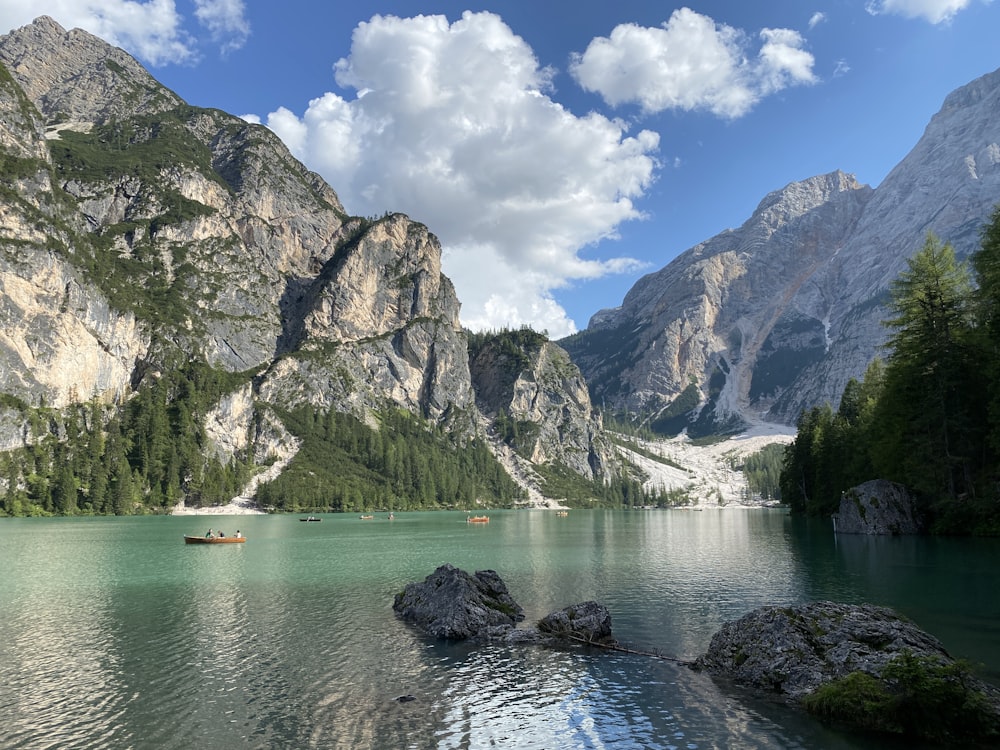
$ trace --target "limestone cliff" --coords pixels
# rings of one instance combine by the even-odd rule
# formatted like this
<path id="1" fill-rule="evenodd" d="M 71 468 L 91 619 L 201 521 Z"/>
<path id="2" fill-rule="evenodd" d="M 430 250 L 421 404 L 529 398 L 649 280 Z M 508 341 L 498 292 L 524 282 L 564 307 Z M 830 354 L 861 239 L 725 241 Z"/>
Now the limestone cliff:
<path id="1" fill-rule="evenodd" d="M 5 178 L 0 201 L 0 446 L 7 451 L 29 442 L 24 410 L 43 405 L 57 408 L 93 400 L 120 407 L 180 359 L 206 363 L 229 376 L 228 393 L 203 416 L 211 452 L 224 462 L 238 454 L 254 463 L 287 459 L 296 447 L 278 415 L 301 405 L 349 413 L 376 427 L 378 412 L 399 407 L 466 440 L 485 422 L 477 409 L 455 289 L 441 271 L 441 245 L 428 228 L 397 213 L 374 219 L 348 216 L 333 189 L 297 161 L 271 131 L 220 111 L 193 107 L 165 88 L 126 53 L 81 30 L 67 31 L 46 17 L 0 38 L 0 162 Z M 520 385 L 513 411 L 539 425 L 536 460 L 557 458 L 592 479 L 596 464 L 589 460 L 593 425 L 582 379 L 563 354 L 563 367 L 576 375 L 556 378 L 555 347 L 545 347 L 535 400 Z M 566 409 L 552 416 L 547 406 L 566 402 Z"/>
<path id="2" fill-rule="evenodd" d="M 790 384 L 803 365 L 821 354 L 825 347 L 823 320 L 808 309 L 800 309 L 792 302 L 802 287 L 836 252 L 871 196 L 871 190 L 839 171 L 791 185 L 766 197 L 741 229 L 728 231 L 688 250 L 662 270 L 641 279 L 627 294 L 621 307 L 596 314 L 586 330 L 563 342 L 586 375 L 594 397 L 617 409 L 661 413 L 693 382 L 700 392 L 697 401 L 713 413 L 713 425 L 720 426 L 741 418 L 743 410 L 768 398 Z"/>
<path id="3" fill-rule="evenodd" d="M 565 350 L 530 330 L 476 336 L 470 349 L 472 378 L 478 408 L 489 421 L 493 431 L 520 456 L 536 464 L 560 464 L 587 478 L 598 478 L 603 475 L 611 453 L 601 434 L 601 423 L 592 409 L 587 384 Z"/>
<path id="4" fill-rule="evenodd" d="M 682 405 L 691 425 L 710 431 L 761 418 L 793 424 L 802 409 L 828 401 L 836 405 L 849 378 L 860 378 L 885 339 L 887 289 L 930 232 L 953 244 L 961 258 L 978 248 L 979 231 L 1000 199 L 1000 76 L 997 70 L 952 93 L 912 151 L 874 190 L 839 172 L 794 183 L 766 197 L 744 226 L 724 232 L 682 253 L 661 270 L 639 280 L 617 308 L 596 313 L 586 330 L 562 342 L 588 378 L 594 398 L 611 408 L 663 415 L 694 382 L 696 408 Z"/>

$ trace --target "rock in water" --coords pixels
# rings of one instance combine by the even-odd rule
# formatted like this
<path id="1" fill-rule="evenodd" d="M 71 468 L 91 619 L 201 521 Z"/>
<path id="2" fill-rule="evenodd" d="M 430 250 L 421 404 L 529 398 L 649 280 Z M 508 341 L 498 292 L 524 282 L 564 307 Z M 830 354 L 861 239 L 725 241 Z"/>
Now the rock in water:
<path id="1" fill-rule="evenodd" d="M 840 726 L 928 740 L 952 747 L 984 746 L 1000 738 L 1000 690 L 973 677 L 964 663 L 954 661 L 935 638 L 889 609 L 875 606 L 817 602 L 793 607 L 765 606 L 723 626 L 713 637 L 709 649 L 694 665 L 742 685 L 777 694 Z"/>
<path id="2" fill-rule="evenodd" d="M 611 646 L 616 644 L 611 628 L 611 617 L 606 607 L 593 601 L 576 604 L 550 614 L 540 620 L 535 628 L 518 628 L 515 624 L 524 619 L 523 610 L 510 595 L 504 582 L 494 570 L 477 571 L 473 576 L 449 564 L 443 564 L 422 582 L 409 584 L 394 598 L 393 609 L 397 614 L 430 635 L 451 640 L 502 641 L 509 644 L 566 645 L 567 641 L 584 642 L 596 645 Z"/>
<path id="3" fill-rule="evenodd" d="M 538 622 L 538 629 L 541 633 L 601 645 L 613 645 L 615 640 L 612 634 L 611 617 L 606 607 L 594 601 L 589 601 L 573 605 L 547 615 Z"/>
<path id="4" fill-rule="evenodd" d="M 726 624 L 713 636 L 708 651 L 696 661 L 696 666 L 714 674 L 728 677 L 740 684 L 798 699 L 814 691 L 821 685 L 860 670 L 877 676 L 887 662 L 906 651 L 916 656 L 932 656 L 951 662 L 951 658 L 939 641 L 890 609 L 871 605 L 853 605 L 830 602 L 814 602 L 792 607 L 764 606 Z"/>
<path id="5" fill-rule="evenodd" d="M 504 582 L 494 570 L 477 571 L 473 576 L 449 564 L 443 564 L 420 583 L 410 583 L 395 597 L 393 608 L 402 618 L 413 623 L 429 634 L 437 637 L 458 640 L 470 639 L 485 640 L 502 638 L 515 628 L 516 623 L 524 619 L 523 610 L 511 597 Z"/>
<path id="6" fill-rule="evenodd" d="M 839 533 L 881 535 L 915 534 L 920 532 L 921 526 L 916 512 L 914 500 L 904 486 L 885 480 L 872 480 L 859 485 L 843 493 L 838 513 L 834 515 L 835 532 Z"/>

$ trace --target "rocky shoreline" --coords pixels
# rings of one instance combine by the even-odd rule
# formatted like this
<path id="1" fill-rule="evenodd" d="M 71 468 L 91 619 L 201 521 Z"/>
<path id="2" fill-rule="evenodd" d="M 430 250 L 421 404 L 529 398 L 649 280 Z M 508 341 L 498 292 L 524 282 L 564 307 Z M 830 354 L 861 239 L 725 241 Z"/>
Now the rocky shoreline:
<path id="1" fill-rule="evenodd" d="M 764 606 L 721 626 L 704 654 L 691 663 L 674 660 L 725 682 L 777 697 L 839 727 L 935 742 L 946 746 L 985 747 L 1000 742 L 1000 689 L 976 678 L 964 662 L 952 658 L 937 639 L 888 607 L 821 601 L 791 606 Z M 532 627 L 519 625 L 526 617 L 498 574 L 490 569 L 470 574 L 446 563 L 421 582 L 411 583 L 395 596 L 392 609 L 403 619 L 434 638 L 551 646 L 582 644 L 618 649 L 607 607 L 592 601 L 572 605 L 545 616 Z"/>

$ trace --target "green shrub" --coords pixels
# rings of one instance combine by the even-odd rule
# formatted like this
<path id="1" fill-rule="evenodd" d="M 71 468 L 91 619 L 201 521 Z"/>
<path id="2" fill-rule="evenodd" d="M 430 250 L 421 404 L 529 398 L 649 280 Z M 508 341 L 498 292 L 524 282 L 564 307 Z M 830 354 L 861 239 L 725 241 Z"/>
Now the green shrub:
<path id="1" fill-rule="evenodd" d="M 803 701 L 805 708 L 819 718 L 865 730 L 894 734 L 952 745 L 996 740 L 1000 735 L 1000 716 L 987 695 L 975 685 L 968 664 L 962 661 L 948 662 L 929 656 L 916 656 L 907 651 L 888 662 L 883 669 L 880 678 L 858 671 L 821 687 Z"/>

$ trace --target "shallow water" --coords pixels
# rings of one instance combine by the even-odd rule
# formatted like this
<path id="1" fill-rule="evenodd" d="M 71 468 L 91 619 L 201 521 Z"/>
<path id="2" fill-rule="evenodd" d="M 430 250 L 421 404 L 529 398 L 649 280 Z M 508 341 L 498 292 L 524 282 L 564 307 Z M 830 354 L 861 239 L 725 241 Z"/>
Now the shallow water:
<path id="1" fill-rule="evenodd" d="M 593 598 L 609 606 L 617 638 L 633 646 L 687 659 L 702 653 L 720 624 L 762 604 L 828 599 L 891 605 L 941 639 L 952 653 L 983 665 L 984 675 L 1000 683 L 1000 544 L 992 540 L 835 538 L 825 525 L 797 523 L 778 510 L 680 511 L 640 512 L 571 511 L 566 519 L 541 511 L 493 512 L 490 524 L 468 525 L 460 513 L 402 513 L 393 521 L 326 514 L 322 523 L 298 523 L 298 516 L 4 519 L 0 528 L 0 748 L 727 748 L 886 748 L 885 742 L 838 733 L 778 704 L 721 685 L 670 660 L 594 651 L 450 644 L 428 640 L 394 618 L 392 595 L 446 561 L 470 571 L 491 568 L 500 574 L 531 620 L 569 604 Z M 208 525 L 243 531 L 249 541 L 240 545 L 183 545 L 182 534 L 203 534 Z"/>

